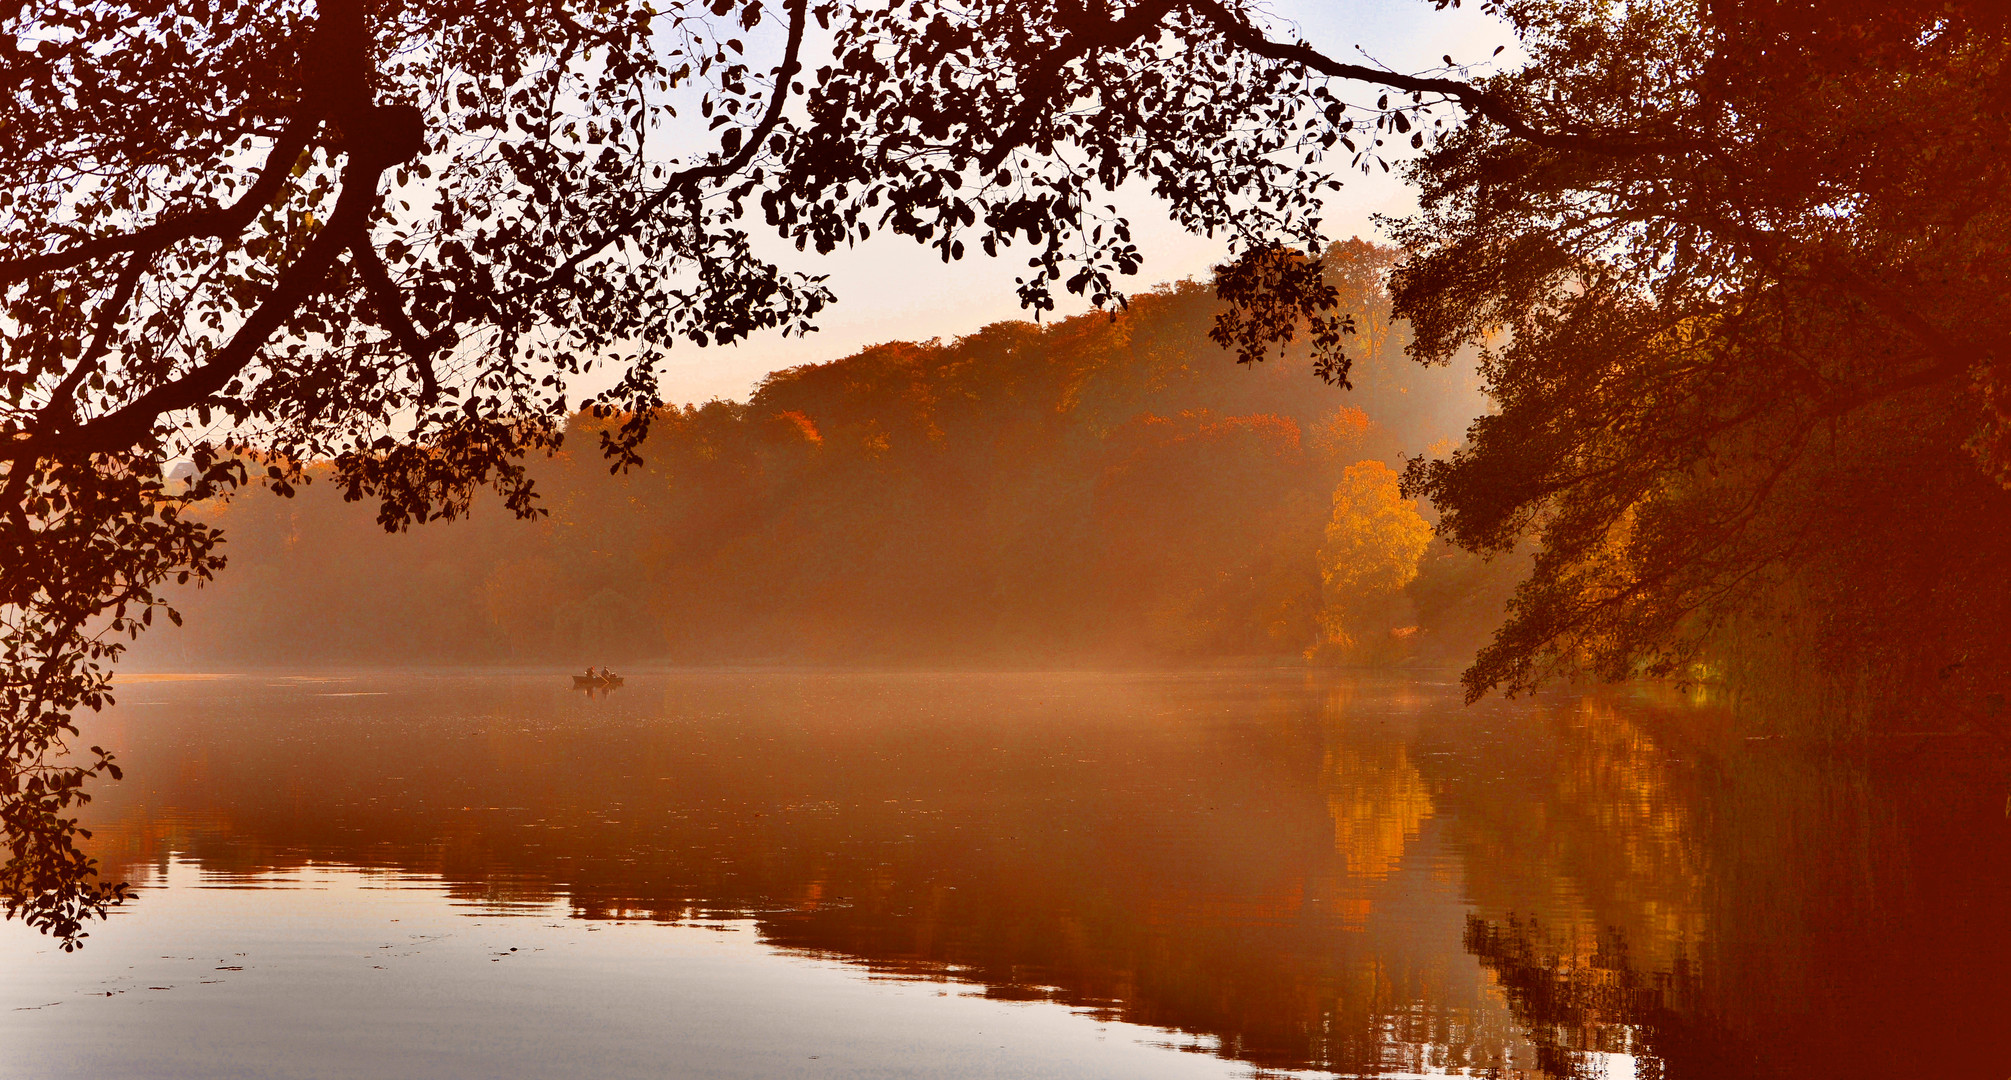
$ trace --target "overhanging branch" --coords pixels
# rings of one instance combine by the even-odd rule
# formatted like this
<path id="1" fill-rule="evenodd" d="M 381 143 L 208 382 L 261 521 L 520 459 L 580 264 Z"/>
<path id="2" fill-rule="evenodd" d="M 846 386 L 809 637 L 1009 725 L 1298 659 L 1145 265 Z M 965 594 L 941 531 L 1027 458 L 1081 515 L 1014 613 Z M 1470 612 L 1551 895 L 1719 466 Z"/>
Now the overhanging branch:
<path id="1" fill-rule="evenodd" d="M 319 126 L 319 116 L 301 116 L 290 122 L 274 143 L 256 182 L 233 204 L 200 210 L 129 233 L 92 239 L 53 252 L 0 262 L 0 287 L 40 274 L 67 269 L 126 251 L 148 256 L 176 243 L 197 238 L 227 238 L 237 235 L 275 198 Z"/>
<path id="2" fill-rule="evenodd" d="M 367 160 L 351 163 L 345 170 L 343 189 L 330 220 L 283 273 L 273 291 L 211 359 L 181 377 L 154 388 L 115 411 L 61 432 L 41 432 L 8 444 L 0 460 L 18 461 L 34 457 L 68 457 L 123 450 L 146 438 L 158 417 L 170 412 L 195 407 L 210 399 L 246 368 L 274 331 L 322 286 L 338 254 L 364 235 L 378 199 L 377 186 L 384 163 Z"/>
<path id="3" fill-rule="evenodd" d="M 400 292 L 367 236 L 359 236 L 350 246 L 352 260 L 365 284 L 367 293 L 379 316 L 380 323 L 412 360 L 421 382 L 421 401 L 430 406 L 438 397 L 439 387 L 431 359 L 436 349 L 435 339 L 421 333 L 405 309 Z"/>
<path id="4" fill-rule="evenodd" d="M 639 227 L 679 194 L 691 192 L 704 182 L 728 177 L 747 167 L 779 124 L 792 79 L 801 71 L 800 52 L 807 19 L 807 0 L 786 0 L 790 20 L 783 62 L 777 73 L 774 91 L 762 117 L 736 152 L 713 164 L 675 172 L 663 187 L 572 254 L 542 278 L 503 293 L 498 299 L 506 303 L 528 299 L 568 280 L 578 267 Z"/>

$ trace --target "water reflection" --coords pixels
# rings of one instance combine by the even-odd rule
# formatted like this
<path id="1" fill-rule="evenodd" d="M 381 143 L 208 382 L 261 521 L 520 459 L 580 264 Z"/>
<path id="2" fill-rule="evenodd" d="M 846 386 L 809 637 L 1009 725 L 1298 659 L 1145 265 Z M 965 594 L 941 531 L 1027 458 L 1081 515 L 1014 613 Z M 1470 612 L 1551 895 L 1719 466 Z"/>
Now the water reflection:
<path id="1" fill-rule="evenodd" d="M 1450 685 L 1244 673 L 1166 675 L 637 674 L 617 697 L 589 700 L 547 677 L 366 677 L 323 683 L 261 678 L 132 686 L 101 734 L 130 768 L 95 808 L 107 864 L 159 868 L 180 851 L 213 873 L 264 874 L 324 861 L 426 875 L 488 910 L 563 904 L 581 919 L 748 918 L 769 945 L 898 977 L 954 977 L 1003 1000 L 1055 1000 L 1108 1018 L 1181 1032 L 1251 1065 L 1355 1075 L 1434 1072 L 1736 1076 L 2011 1074 L 1997 1031 L 2011 996 L 1999 981 L 2011 956 L 2011 870 L 1998 773 L 1951 756 L 1893 771 L 1730 743 L 1701 717 L 1630 701 L 1571 697 L 1461 709 Z"/>

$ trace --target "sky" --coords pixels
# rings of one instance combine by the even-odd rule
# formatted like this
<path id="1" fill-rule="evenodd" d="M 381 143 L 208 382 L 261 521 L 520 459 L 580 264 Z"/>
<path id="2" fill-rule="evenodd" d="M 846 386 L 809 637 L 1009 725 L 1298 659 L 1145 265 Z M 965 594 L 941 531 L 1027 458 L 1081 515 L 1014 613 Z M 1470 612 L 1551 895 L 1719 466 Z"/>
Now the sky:
<path id="1" fill-rule="evenodd" d="M 885 341 L 958 337 L 997 321 L 1022 318 L 1012 280 L 1025 269 L 1020 258 L 988 259 L 975 252 L 959 263 L 944 265 L 935 252 L 906 238 L 880 234 L 868 243 L 805 263 L 791 252 L 782 264 L 826 274 L 839 302 L 819 316 L 819 332 L 800 339 L 771 332 L 730 348 L 676 349 L 662 372 L 663 397 L 669 402 L 701 402 L 716 398 L 744 400 L 767 372 L 836 359 Z M 1478 63 L 1512 40 L 1503 23 L 1470 7 L 1438 11 L 1429 0 L 1274 0 L 1267 7 L 1278 20 L 1297 25 L 1307 40 L 1330 57 L 1364 63 L 1357 46 L 1382 65 L 1405 72 L 1437 67 L 1448 53 L 1459 63 Z M 1145 266 L 1125 287 L 1133 292 L 1189 277 L 1203 277 L 1227 254 L 1221 241 L 1188 234 L 1167 220 L 1161 204 L 1143 192 L 1119 194 L 1118 205 L 1129 214 Z M 1353 175 L 1327 205 L 1330 236 L 1381 238 L 1372 220 L 1376 214 L 1403 214 L 1415 205 L 1410 192 L 1395 177 Z M 1057 309 L 1063 317 L 1087 309 L 1079 303 Z"/>

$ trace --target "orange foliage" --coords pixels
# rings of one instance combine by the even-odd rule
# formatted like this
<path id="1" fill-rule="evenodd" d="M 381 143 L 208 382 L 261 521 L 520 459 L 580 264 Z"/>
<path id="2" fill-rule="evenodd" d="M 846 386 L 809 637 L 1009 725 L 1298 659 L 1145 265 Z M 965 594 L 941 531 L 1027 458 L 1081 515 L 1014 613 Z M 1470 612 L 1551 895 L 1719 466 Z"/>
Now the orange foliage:
<path id="1" fill-rule="evenodd" d="M 226 512 L 233 572 L 187 604 L 195 626 L 177 641 L 177 660 L 410 662 L 681 660 L 1088 662 L 1179 657 L 1297 657 L 1316 641 L 1323 597 L 1318 552 L 1344 467 L 1452 435 L 1447 426 L 1372 423 L 1377 398 L 1349 398 L 1319 383 L 1302 360 L 1240 368 L 1206 338 L 1217 303 L 1205 286 L 1189 283 L 1137 296 L 1127 313 L 1038 324 L 1000 323 L 954 341 L 883 343 L 841 360 L 774 372 L 745 404 L 719 401 L 662 411 L 634 471 L 610 476 L 595 455 L 561 453 L 532 469 L 550 517 L 531 526 L 479 507 L 474 518 L 391 537 L 319 483 L 289 502 L 242 500 Z M 588 445 L 616 419 L 578 415 L 568 445 Z"/>

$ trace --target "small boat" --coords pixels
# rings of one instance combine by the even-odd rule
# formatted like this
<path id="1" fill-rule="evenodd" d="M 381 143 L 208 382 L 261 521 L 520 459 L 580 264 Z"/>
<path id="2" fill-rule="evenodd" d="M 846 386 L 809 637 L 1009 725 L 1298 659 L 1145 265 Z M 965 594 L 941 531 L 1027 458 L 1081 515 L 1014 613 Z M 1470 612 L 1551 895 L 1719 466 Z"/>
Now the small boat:
<path id="1" fill-rule="evenodd" d="M 601 688 L 613 688 L 622 686 L 626 680 L 620 676 L 612 676 L 608 677 L 573 675 L 572 679 L 574 688 L 578 689 Z"/>

